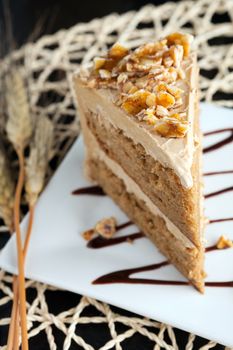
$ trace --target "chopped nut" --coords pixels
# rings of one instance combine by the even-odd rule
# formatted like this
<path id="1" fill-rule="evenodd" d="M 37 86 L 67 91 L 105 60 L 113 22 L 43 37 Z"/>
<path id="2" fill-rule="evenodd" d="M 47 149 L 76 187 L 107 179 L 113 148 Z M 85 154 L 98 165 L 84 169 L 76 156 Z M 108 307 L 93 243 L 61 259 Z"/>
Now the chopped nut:
<path id="1" fill-rule="evenodd" d="M 189 53 L 190 47 L 190 45 L 193 39 L 193 36 L 188 34 L 176 33 L 172 33 L 166 37 L 169 46 L 170 45 L 176 44 L 178 45 L 182 45 L 184 50 L 184 56 L 187 57 Z"/>
<path id="2" fill-rule="evenodd" d="M 134 94 L 137 90 L 138 92 L 138 90 L 137 86 L 135 86 L 133 85 L 128 92 L 130 94 Z"/>
<path id="3" fill-rule="evenodd" d="M 169 51 L 172 59 L 174 62 L 174 66 L 176 67 L 180 67 L 183 57 L 184 51 L 183 46 L 179 45 L 175 45 L 171 47 Z"/>
<path id="4" fill-rule="evenodd" d="M 130 81 L 128 81 L 124 83 L 122 89 L 123 92 L 125 93 L 129 93 L 130 89 L 132 89 L 133 85 L 134 86 L 132 82 Z"/>
<path id="5" fill-rule="evenodd" d="M 117 81 L 120 85 L 120 83 L 125 83 L 128 79 L 128 78 L 127 74 L 123 73 L 119 74 L 119 75 L 117 79 Z"/>
<path id="6" fill-rule="evenodd" d="M 111 78 L 111 72 L 105 69 L 100 69 L 99 72 L 100 77 L 103 79 L 107 79 Z"/>
<path id="7" fill-rule="evenodd" d="M 232 240 L 231 240 L 225 236 L 223 234 L 218 240 L 217 244 L 217 248 L 220 249 L 224 249 L 228 248 L 233 247 L 233 243 Z"/>
<path id="8" fill-rule="evenodd" d="M 168 92 L 174 96 L 176 100 L 177 99 L 181 97 L 180 96 L 183 91 L 183 90 L 175 86 L 169 85 L 166 86 Z"/>
<path id="9" fill-rule="evenodd" d="M 85 230 L 82 234 L 82 237 L 87 241 L 91 240 L 95 235 L 95 233 L 94 229 L 90 229 L 86 231 Z"/>
<path id="10" fill-rule="evenodd" d="M 155 87 L 156 91 L 167 91 L 167 84 L 163 83 L 159 83 L 156 87 L 156 89 Z"/>
<path id="11" fill-rule="evenodd" d="M 156 66 L 150 69 L 150 74 L 152 74 L 156 75 L 161 74 L 164 70 L 163 66 L 161 65 L 162 63 L 162 58 L 160 61 L 160 64 L 158 64 L 158 67 Z"/>
<path id="12" fill-rule="evenodd" d="M 155 109 L 153 108 L 149 108 L 145 111 L 144 115 L 142 119 L 147 122 L 148 125 L 155 125 L 158 119 L 155 115 Z"/>
<path id="13" fill-rule="evenodd" d="M 149 72 L 149 71 L 151 68 L 151 66 L 137 63 L 128 62 L 126 65 L 126 69 L 128 72 L 132 72 L 136 73 L 141 72 Z"/>
<path id="14" fill-rule="evenodd" d="M 110 49 L 108 53 L 108 56 L 111 58 L 120 60 L 120 59 L 124 57 L 128 54 L 129 50 L 123 46 L 119 43 L 115 43 Z"/>
<path id="15" fill-rule="evenodd" d="M 157 105 L 156 110 L 156 115 L 160 117 L 165 117 L 169 116 L 169 111 L 164 107 L 160 105 Z"/>
<path id="16" fill-rule="evenodd" d="M 168 70 L 167 79 L 169 82 L 175 82 L 177 79 L 177 72 L 176 68 L 172 67 L 171 66 Z"/>
<path id="17" fill-rule="evenodd" d="M 147 87 L 148 81 L 148 80 L 147 76 L 143 76 L 143 77 L 137 79 L 135 83 L 136 85 L 139 89 L 143 89 Z"/>
<path id="18" fill-rule="evenodd" d="M 174 96 L 169 93 L 168 93 L 165 91 L 159 91 L 156 97 L 157 104 L 158 104 L 166 108 L 168 108 L 174 105 L 175 101 L 175 100 Z"/>
<path id="19" fill-rule="evenodd" d="M 186 122 L 186 120 L 187 114 L 184 112 L 180 112 L 182 113 L 175 112 L 177 113 L 171 113 L 169 119 L 174 119 L 178 120 L 182 122 Z"/>
<path id="20" fill-rule="evenodd" d="M 105 58 L 97 57 L 95 58 L 94 59 L 94 69 L 98 70 L 103 67 L 106 61 L 106 60 Z"/>
<path id="21" fill-rule="evenodd" d="M 172 57 L 168 56 L 169 57 L 165 57 L 163 60 L 163 64 L 164 62 L 165 67 L 171 67 L 173 65 L 174 61 Z"/>
<path id="22" fill-rule="evenodd" d="M 185 80 L 185 73 L 184 72 L 181 68 L 177 70 L 178 77 L 183 80 L 184 78 Z"/>
<path id="23" fill-rule="evenodd" d="M 115 234 L 116 230 L 116 219 L 113 217 L 108 217 L 110 218 L 105 218 L 101 220 L 98 222 L 97 223 L 94 229 L 96 233 L 103 237 L 108 239 L 112 237 Z"/>
<path id="24" fill-rule="evenodd" d="M 150 93 L 147 97 L 146 99 L 146 103 L 148 107 L 152 107 L 156 105 L 156 95 L 154 93 Z"/>
<path id="25" fill-rule="evenodd" d="M 124 103 L 122 104 L 122 108 L 128 113 L 134 115 L 138 114 L 139 112 L 147 107 L 146 101 L 149 94 L 151 94 L 147 91 L 143 90 L 138 90 L 133 94 L 128 96 L 128 97 Z"/>
<path id="26" fill-rule="evenodd" d="M 186 135 L 188 125 L 187 124 L 186 122 L 174 121 L 176 120 L 172 119 L 166 118 L 168 119 L 162 119 L 161 122 L 155 125 L 154 130 L 158 132 L 161 136 L 166 137 L 177 138 L 184 137 L 185 133 Z"/>
<path id="27" fill-rule="evenodd" d="M 181 97 L 179 98 L 177 98 L 173 107 L 176 108 L 182 105 L 183 103 L 183 101 Z"/>
<path id="28" fill-rule="evenodd" d="M 149 43 L 144 45 L 136 50 L 135 53 L 136 57 L 151 56 L 155 55 L 158 51 L 164 50 L 166 47 L 167 40 L 166 39 L 155 43 Z"/>

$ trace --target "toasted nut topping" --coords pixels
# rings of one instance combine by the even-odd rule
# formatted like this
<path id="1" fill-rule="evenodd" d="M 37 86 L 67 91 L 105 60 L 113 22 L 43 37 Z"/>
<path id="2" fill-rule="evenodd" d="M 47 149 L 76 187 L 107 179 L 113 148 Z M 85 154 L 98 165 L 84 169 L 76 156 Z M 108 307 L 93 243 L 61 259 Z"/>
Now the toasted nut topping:
<path id="1" fill-rule="evenodd" d="M 175 100 L 174 96 L 169 93 L 168 93 L 164 91 L 159 91 L 157 95 L 156 100 L 157 104 L 158 104 L 166 108 L 168 108 L 174 105 L 175 101 Z"/>
<path id="2" fill-rule="evenodd" d="M 182 123 L 176 120 L 177 121 L 168 118 L 166 119 L 162 119 L 161 122 L 155 125 L 155 129 L 161 136 L 165 137 L 176 138 L 180 138 L 184 136 L 187 131 L 187 123 L 184 122 Z"/>
<path id="3" fill-rule="evenodd" d="M 147 122 L 147 124 L 151 125 L 155 125 L 158 120 L 159 119 L 155 116 L 155 112 L 154 108 L 148 108 L 145 112 L 144 117 L 143 115 L 143 120 Z"/>
<path id="4" fill-rule="evenodd" d="M 122 104 L 122 108 L 128 113 L 134 115 L 138 114 L 141 110 L 147 108 L 146 100 L 150 93 L 146 91 L 142 90 L 138 90 L 133 94 L 128 96 L 127 100 Z"/>
<path id="5" fill-rule="evenodd" d="M 169 85 L 167 85 L 166 88 L 169 93 L 175 97 L 175 99 L 176 99 L 180 98 L 181 94 L 183 91 L 183 90 L 175 86 Z"/>
<path id="6" fill-rule="evenodd" d="M 123 88 L 122 89 L 124 93 L 129 93 L 130 89 L 132 89 L 134 86 L 132 82 L 131 81 L 127 81 L 127 82 L 123 84 Z"/>
<path id="7" fill-rule="evenodd" d="M 130 94 L 134 94 L 137 90 L 138 92 L 138 90 L 137 86 L 132 86 L 128 92 Z"/>
<path id="8" fill-rule="evenodd" d="M 91 240 L 95 235 L 95 233 L 94 229 L 90 229 L 86 231 L 85 230 L 82 234 L 82 237 L 87 241 Z"/>
<path id="9" fill-rule="evenodd" d="M 111 77 L 111 72 L 105 69 L 100 69 L 99 72 L 100 77 L 103 79 L 107 79 Z"/>
<path id="10" fill-rule="evenodd" d="M 177 113 L 173 113 L 175 114 L 171 114 L 170 117 L 172 119 L 182 120 L 183 119 L 181 114 Z"/>
<path id="11" fill-rule="evenodd" d="M 165 83 L 160 83 L 156 86 L 155 90 L 158 91 L 167 91 L 167 84 Z"/>
<path id="12" fill-rule="evenodd" d="M 106 60 L 105 58 L 97 57 L 95 58 L 94 59 L 94 69 L 98 70 L 99 69 L 103 67 L 106 61 Z"/>
<path id="13" fill-rule="evenodd" d="M 175 45 L 170 48 L 170 54 L 173 60 L 175 68 L 176 67 L 180 67 L 183 57 L 184 51 L 183 46 L 179 45 Z"/>
<path id="14" fill-rule="evenodd" d="M 182 45 L 184 50 L 184 56 L 187 57 L 189 53 L 190 49 L 190 45 L 193 40 L 193 36 L 188 34 L 174 33 L 169 35 L 168 35 L 166 39 L 167 39 L 168 45 L 179 44 L 177 45 Z"/>
<path id="15" fill-rule="evenodd" d="M 149 43 L 144 45 L 137 49 L 136 50 L 135 55 L 138 57 L 152 56 L 159 52 L 159 51 L 164 49 L 166 46 L 167 41 L 166 39 L 155 43 Z"/>
<path id="16" fill-rule="evenodd" d="M 108 239 L 112 237 L 115 234 L 116 230 L 116 219 L 113 217 L 108 217 L 110 218 L 105 218 L 101 220 L 98 222 L 97 223 L 94 229 L 96 233 L 103 237 Z"/>
<path id="17" fill-rule="evenodd" d="M 119 43 L 112 46 L 105 57 L 98 57 L 94 59 L 94 63 L 93 72 L 85 77 L 86 84 L 91 88 L 109 88 L 117 92 L 114 96 L 114 103 L 128 113 L 136 117 L 139 121 L 147 124 L 150 130 L 156 130 L 161 136 L 168 137 L 184 137 L 188 129 L 186 107 L 187 107 L 185 91 L 189 89 L 188 82 L 186 79 L 187 62 L 189 64 L 188 58 L 192 36 L 179 33 L 174 33 L 169 35 L 163 40 L 156 42 L 152 42 L 141 46 L 135 50 L 130 51 Z"/>
<path id="18" fill-rule="evenodd" d="M 154 93 L 150 93 L 147 97 L 146 99 L 146 103 L 148 107 L 152 107 L 155 106 L 156 102 L 156 95 Z"/>
<path id="19" fill-rule="evenodd" d="M 220 237 L 217 243 L 217 248 L 220 249 L 224 249 L 228 248 L 233 247 L 233 243 L 232 240 L 231 240 L 225 236 L 224 235 L 220 236 Z"/>
<path id="20" fill-rule="evenodd" d="M 170 82 L 175 82 L 177 79 L 177 75 L 178 75 L 177 71 L 174 67 L 170 67 L 168 70 L 167 80 Z"/>
<path id="21" fill-rule="evenodd" d="M 121 45 L 122 44 L 116 43 L 110 48 L 110 49 L 108 53 L 108 56 L 111 58 L 116 59 L 120 59 L 124 57 L 128 54 L 129 50 Z"/>
<path id="22" fill-rule="evenodd" d="M 182 69 L 178 69 L 177 72 L 179 78 L 183 80 L 184 78 L 185 80 L 185 74 L 183 70 Z"/>
<path id="23" fill-rule="evenodd" d="M 127 74 L 123 73 L 119 74 L 119 75 L 117 79 L 117 81 L 120 85 L 120 83 L 125 83 L 128 79 L 128 78 Z"/>
<path id="24" fill-rule="evenodd" d="M 160 117 L 165 117 L 169 116 L 169 111 L 167 110 L 168 109 L 160 105 L 157 105 L 156 110 L 156 115 Z"/>
<path id="25" fill-rule="evenodd" d="M 173 61 L 172 57 L 168 56 L 169 57 L 165 57 L 163 60 L 163 64 L 166 66 L 164 67 L 171 67 L 174 63 L 174 59 Z"/>

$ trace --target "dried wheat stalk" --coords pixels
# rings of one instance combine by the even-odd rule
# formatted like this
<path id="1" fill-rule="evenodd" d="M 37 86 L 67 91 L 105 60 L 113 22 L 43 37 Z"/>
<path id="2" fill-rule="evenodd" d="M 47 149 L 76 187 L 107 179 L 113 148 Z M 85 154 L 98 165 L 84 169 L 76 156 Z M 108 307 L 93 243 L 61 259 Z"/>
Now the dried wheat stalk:
<path id="1" fill-rule="evenodd" d="M 35 130 L 34 137 L 30 145 L 30 155 L 26 163 L 26 180 L 25 187 L 28 201 L 29 205 L 29 220 L 23 251 L 24 261 L 26 256 L 32 230 L 34 214 L 34 207 L 38 197 L 44 185 L 44 181 L 48 163 L 50 151 L 52 146 L 53 132 L 53 127 L 52 122 L 45 117 L 41 116 L 42 117 L 38 118 L 35 126 Z M 17 333 L 18 326 L 17 321 L 18 310 L 18 306 L 16 302 L 18 298 L 18 280 L 14 278 L 14 283 L 15 297 L 13 303 L 13 305 L 11 317 L 12 321 L 10 325 L 10 332 L 11 336 L 9 337 L 10 341 L 9 343 L 11 347 L 11 342 L 15 344 L 18 349 L 18 337 L 13 338 L 13 333 L 16 332 Z"/>
<path id="2" fill-rule="evenodd" d="M 13 216 L 14 196 L 15 186 L 14 181 L 13 181 L 11 172 L 3 146 L 0 145 L 0 215 L 9 229 L 11 233 L 13 230 Z"/>
<path id="3" fill-rule="evenodd" d="M 53 139 L 53 125 L 51 121 L 47 118 L 43 116 L 39 116 L 37 120 L 35 127 L 35 134 L 30 146 L 30 153 L 29 157 L 26 162 L 26 180 L 25 187 L 27 196 L 27 200 L 30 206 L 34 205 L 39 195 L 43 188 L 44 184 L 45 176 L 46 172 Z"/>
<path id="4" fill-rule="evenodd" d="M 18 279 L 14 278 L 14 306 L 18 301 L 18 295 L 19 297 L 19 305 L 20 321 L 22 341 L 22 350 L 28 350 L 27 320 L 26 303 L 25 278 L 24 273 L 24 258 L 20 226 L 20 204 L 25 177 L 24 174 L 24 150 L 30 140 L 32 133 L 32 123 L 26 89 L 24 80 L 18 69 L 12 67 L 10 73 L 9 71 L 5 78 L 5 89 L 8 117 L 6 128 L 8 139 L 12 142 L 17 154 L 19 162 L 19 174 L 15 193 L 14 208 L 14 225 L 16 233 L 17 254 L 18 266 Z M 18 340 L 14 338 L 18 328 L 17 319 L 18 313 L 17 311 L 12 319 L 12 323 L 9 330 L 8 343 L 8 349 L 11 350 L 14 344 L 18 344 Z"/>
<path id="5" fill-rule="evenodd" d="M 12 143 L 15 149 L 24 149 L 28 143 L 31 137 L 32 133 L 32 119 L 30 113 L 28 99 L 24 81 L 22 76 L 18 69 L 14 68 L 7 74 L 5 78 L 6 92 L 6 101 L 7 105 L 8 119 L 6 125 L 6 130 L 8 138 Z"/>

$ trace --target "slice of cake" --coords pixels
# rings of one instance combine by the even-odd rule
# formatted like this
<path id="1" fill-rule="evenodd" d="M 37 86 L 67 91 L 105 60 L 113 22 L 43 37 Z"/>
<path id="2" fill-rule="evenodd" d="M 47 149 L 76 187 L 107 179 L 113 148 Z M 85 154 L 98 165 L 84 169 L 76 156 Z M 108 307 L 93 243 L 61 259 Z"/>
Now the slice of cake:
<path id="1" fill-rule="evenodd" d="M 105 56 L 95 58 L 92 68 L 81 74 L 76 74 L 74 80 L 82 129 L 86 148 L 86 158 L 85 167 L 87 176 L 93 181 L 99 184 L 103 189 L 143 231 L 159 249 L 196 288 L 203 293 L 204 287 L 204 279 L 203 264 L 204 260 L 201 161 L 201 138 L 199 126 L 198 105 L 198 71 L 195 53 L 190 51 L 191 36 L 178 33 L 173 33 L 162 40 L 145 44 L 132 51 L 117 43 L 111 48 Z"/>

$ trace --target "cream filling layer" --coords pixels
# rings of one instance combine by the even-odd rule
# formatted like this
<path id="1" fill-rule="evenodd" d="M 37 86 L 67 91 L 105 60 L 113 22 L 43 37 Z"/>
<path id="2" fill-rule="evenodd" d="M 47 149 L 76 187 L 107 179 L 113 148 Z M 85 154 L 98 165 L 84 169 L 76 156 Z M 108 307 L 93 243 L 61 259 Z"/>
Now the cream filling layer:
<path id="1" fill-rule="evenodd" d="M 107 156 L 101 149 L 92 135 L 88 134 L 89 138 L 92 137 L 92 146 L 90 150 L 89 148 L 90 155 L 104 162 L 109 169 L 118 177 L 123 181 L 126 188 L 128 192 L 134 194 L 138 198 L 144 202 L 153 215 L 161 217 L 165 223 L 167 228 L 174 237 L 182 243 L 185 247 L 190 248 L 196 248 L 194 244 L 173 224 L 167 216 L 163 214 L 160 210 L 145 194 L 140 188 L 134 180 L 127 175 L 120 165 Z"/>

